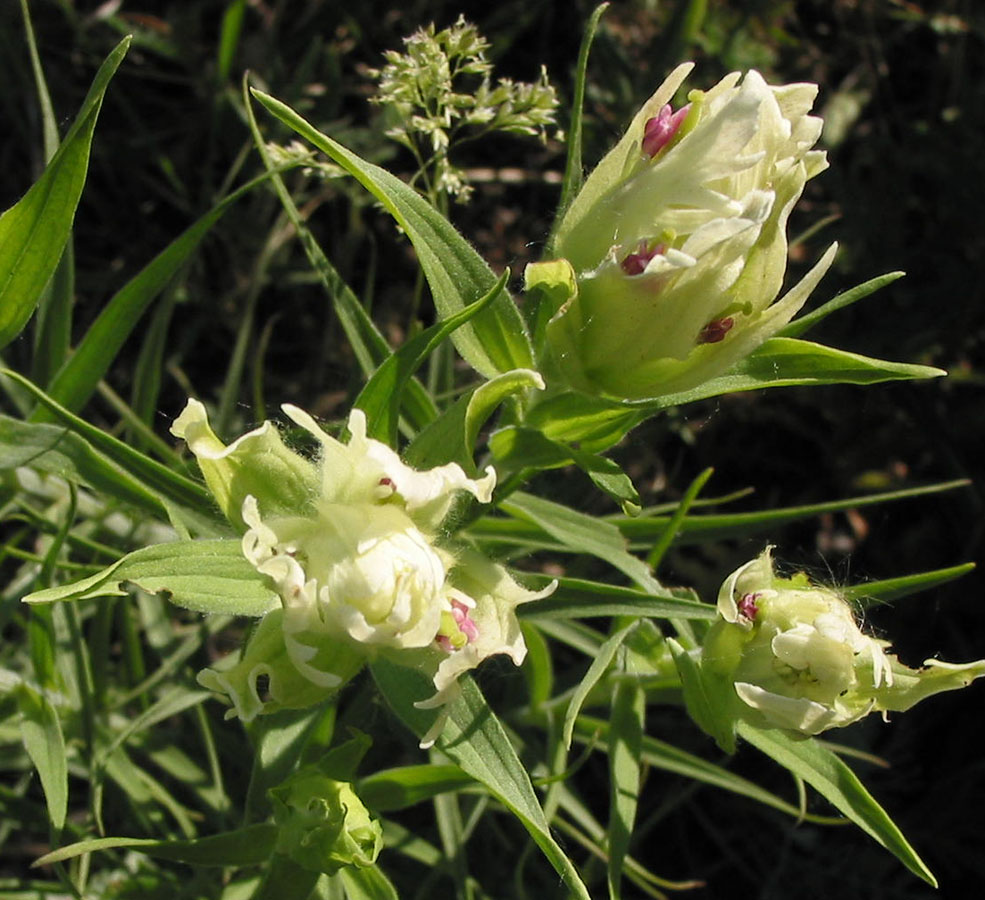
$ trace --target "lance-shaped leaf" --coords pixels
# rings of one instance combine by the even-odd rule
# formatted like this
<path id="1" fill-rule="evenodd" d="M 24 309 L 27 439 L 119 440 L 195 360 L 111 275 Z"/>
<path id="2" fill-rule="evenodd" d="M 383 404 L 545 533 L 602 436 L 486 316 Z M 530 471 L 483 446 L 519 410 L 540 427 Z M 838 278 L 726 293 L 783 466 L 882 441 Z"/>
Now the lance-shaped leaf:
<path id="1" fill-rule="evenodd" d="M 360 393 L 353 405 L 367 413 L 367 434 L 392 446 L 396 443 L 398 422 L 403 393 L 414 372 L 443 340 L 472 319 L 497 298 L 510 276 L 507 269 L 488 293 L 461 311 L 432 326 L 408 341 L 382 364 Z"/>
<path id="2" fill-rule="evenodd" d="M 84 840 L 58 849 L 42 856 L 33 863 L 34 867 L 48 865 L 100 850 L 131 848 L 155 857 L 197 865 L 214 866 L 236 866 L 255 865 L 265 861 L 272 854 L 277 836 L 277 827 L 271 823 L 260 823 L 229 832 L 186 841 L 160 840 L 124 837 L 107 837 Z"/>
<path id="3" fill-rule="evenodd" d="M 61 146 L 52 158 L 41 177 L 16 204 L 0 216 L 0 347 L 5 346 L 18 335 L 28 321 L 57 266 L 68 239 L 87 173 L 91 142 L 101 104 L 110 81 L 126 53 L 130 43 L 129 36 L 119 43 L 100 67 L 78 115 Z"/>
<path id="4" fill-rule="evenodd" d="M 45 603 L 122 595 L 121 584 L 130 582 L 151 593 L 166 591 L 175 605 L 203 613 L 254 616 L 262 616 L 280 605 L 277 595 L 266 586 L 262 577 L 244 556 L 238 538 L 164 543 L 134 551 L 100 572 L 80 581 L 35 592 L 24 598 L 27 603 Z"/>
<path id="5" fill-rule="evenodd" d="M 489 292 L 496 283 L 496 276 L 478 254 L 447 220 L 414 190 L 386 170 L 369 163 L 319 131 L 286 105 L 255 89 L 253 95 L 279 119 L 331 158 L 360 182 L 387 209 L 411 240 L 428 281 L 440 318 L 447 319 Z M 452 339 L 461 356 L 480 373 L 488 378 L 511 369 L 532 367 L 532 353 L 523 318 L 505 290 L 484 312 L 454 333 Z"/>
<path id="6" fill-rule="evenodd" d="M 406 449 L 405 456 L 409 463 L 420 467 L 456 462 L 468 471 L 476 471 L 473 456 L 479 431 L 495 410 L 511 396 L 533 389 L 543 390 L 545 385 L 539 373 L 530 369 L 519 369 L 503 373 L 461 397 L 438 418 L 419 433 Z"/>
<path id="7" fill-rule="evenodd" d="M 836 755 L 813 740 L 798 740 L 776 729 L 762 729 L 742 721 L 738 727 L 740 736 L 811 785 L 832 804 L 874 839 L 892 853 L 909 869 L 932 886 L 937 887 L 937 880 L 888 815 L 865 788 L 851 769 Z"/>
<path id="8" fill-rule="evenodd" d="M 646 404 L 648 408 L 664 408 L 724 394 L 775 387 L 806 385 L 846 384 L 865 385 L 896 380 L 908 380 L 946 376 L 946 371 L 934 367 L 881 360 L 789 337 L 773 337 L 725 374 L 707 381 L 685 392 L 665 396 Z"/>
<path id="9" fill-rule="evenodd" d="M 534 792 L 528 775 L 500 723 L 471 678 L 461 679 L 462 693 L 447 709 L 447 723 L 437 744 L 461 769 L 486 786 L 520 821 L 562 878 L 570 895 L 581 900 L 589 900 L 589 895 L 573 864 L 551 835 L 547 820 Z M 435 717 L 434 711 L 417 708 L 414 703 L 428 695 L 431 686 L 423 675 L 380 659 L 371 666 L 374 678 L 388 702 L 404 723 L 420 736 L 429 731 Z"/>

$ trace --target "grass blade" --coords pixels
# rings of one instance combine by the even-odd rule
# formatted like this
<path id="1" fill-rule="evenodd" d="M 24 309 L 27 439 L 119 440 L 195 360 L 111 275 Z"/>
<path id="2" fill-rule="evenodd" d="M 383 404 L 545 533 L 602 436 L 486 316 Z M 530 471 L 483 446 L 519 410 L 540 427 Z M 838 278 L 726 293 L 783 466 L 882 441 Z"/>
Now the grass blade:
<path id="1" fill-rule="evenodd" d="M 825 798 L 875 840 L 892 853 L 912 872 L 936 888 L 936 879 L 887 814 L 864 787 L 851 769 L 834 753 L 811 740 L 796 740 L 776 729 L 761 729 L 740 721 L 738 727 L 739 735 L 794 774 L 813 786 Z"/>
<path id="2" fill-rule="evenodd" d="M 70 234 L 75 213 L 86 178 L 92 138 L 101 104 L 110 81 L 126 53 L 130 43 L 127 37 L 109 54 L 97 73 L 75 121 L 40 178 L 17 203 L 0 216 L 0 349 L 18 335 L 27 323 L 57 267 Z"/>
<path id="3" fill-rule="evenodd" d="M 364 160 L 318 130 L 287 106 L 269 95 L 254 90 L 253 94 L 271 113 L 343 167 L 383 205 L 412 241 L 429 284 L 440 318 L 448 318 L 490 291 L 496 283 L 496 276 L 485 262 L 452 225 L 412 188 L 387 171 Z M 522 315 L 505 290 L 484 313 L 454 333 L 452 339 L 461 356 L 481 374 L 489 378 L 512 369 L 532 367 L 532 352 Z"/>
<path id="4" fill-rule="evenodd" d="M 573 864 L 554 839 L 525 769 L 500 723 L 471 678 L 464 676 L 459 681 L 463 691 L 461 697 L 449 705 L 447 722 L 438 743 L 440 749 L 470 775 L 488 788 L 521 822 L 566 884 L 568 891 L 580 900 L 591 899 Z M 433 723 L 434 711 L 416 709 L 414 702 L 428 697 L 434 691 L 429 681 L 421 672 L 400 667 L 381 658 L 371 665 L 373 675 L 382 693 L 399 717 L 418 735 L 423 735 Z"/>

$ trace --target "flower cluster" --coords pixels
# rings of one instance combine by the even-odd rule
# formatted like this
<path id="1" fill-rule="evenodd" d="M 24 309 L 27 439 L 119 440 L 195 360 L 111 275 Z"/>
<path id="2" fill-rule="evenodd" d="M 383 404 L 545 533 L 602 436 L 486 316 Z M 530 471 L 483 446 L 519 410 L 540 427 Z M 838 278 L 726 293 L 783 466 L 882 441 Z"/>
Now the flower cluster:
<path id="1" fill-rule="evenodd" d="M 328 435 L 305 411 L 285 404 L 284 413 L 319 442 L 320 458 L 312 462 L 289 449 L 269 421 L 226 447 L 211 431 L 203 405 L 192 399 L 171 428 L 195 454 L 208 485 L 229 519 L 242 530 L 242 554 L 280 597 L 281 607 L 264 617 L 239 662 L 200 673 L 201 684 L 230 696 L 236 713 L 244 720 L 285 707 L 305 707 L 330 694 L 354 675 L 368 657 L 381 652 L 400 662 L 425 668 L 432 676 L 436 694 L 420 706 L 441 707 L 457 695 L 459 676 L 493 654 L 507 654 L 520 665 L 526 650 L 514 610 L 517 605 L 546 595 L 553 588 L 537 593 L 522 589 L 503 568 L 469 547 L 448 547 L 439 540 L 442 525 L 459 493 L 466 492 L 483 504 L 490 501 L 496 478 L 492 468 L 473 480 L 455 463 L 419 472 L 406 465 L 390 447 L 367 436 L 365 414 L 355 408 L 348 419 L 349 441 L 345 444 Z M 424 742 L 433 742 L 443 724 L 440 716 Z M 263 693 L 257 685 L 261 676 L 267 681 Z"/>
<path id="2" fill-rule="evenodd" d="M 724 583 L 718 597 L 719 619 L 706 636 L 701 652 L 701 666 L 707 687 L 727 693 L 721 705 L 737 718 L 806 735 L 849 724 L 874 711 L 904 711 L 931 694 L 962 687 L 985 674 L 985 660 L 957 665 L 928 659 L 919 671 L 904 666 L 887 650 L 889 643 L 862 632 L 847 601 L 834 590 L 812 585 L 803 574 L 787 579 L 775 575 L 769 550 L 737 569 Z"/>
<path id="3" fill-rule="evenodd" d="M 380 83 L 372 101 L 385 109 L 388 136 L 409 149 L 420 162 L 426 182 L 429 178 L 435 191 L 465 203 L 473 192 L 466 172 L 449 160 L 449 151 L 467 129 L 470 139 L 497 131 L 546 138 L 548 127 L 555 125 L 558 100 L 543 67 L 537 82 L 525 83 L 502 78 L 492 83 L 492 64 L 484 56 L 490 45 L 462 15 L 453 25 L 436 33 L 434 23 L 405 39 L 405 52 L 387 51 L 385 67 L 370 72 Z"/>
<path id="4" fill-rule="evenodd" d="M 690 70 L 692 64 L 679 65 L 638 113 L 621 141 L 594 170 L 560 222 L 554 245 L 557 255 L 569 263 L 577 288 L 548 326 L 548 341 L 560 372 L 575 389 L 627 399 L 643 399 L 688 390 L 724 372 L 763 343 L 794 316 L 831 263 L 836 248 L 832 247 L 803 279 L 774 304 L 782 284 L 787 258 L 786 222 L 808 179 L 826 169 L 825 153 L 811 149 L 820 135 L 822 120 L 809 114 L 818 87 L 809 83 L 770 87 L 756 71 L 730 74 L 708 92 L 690 91 L 687 104 L 675 110 L 669 103 Z"/>

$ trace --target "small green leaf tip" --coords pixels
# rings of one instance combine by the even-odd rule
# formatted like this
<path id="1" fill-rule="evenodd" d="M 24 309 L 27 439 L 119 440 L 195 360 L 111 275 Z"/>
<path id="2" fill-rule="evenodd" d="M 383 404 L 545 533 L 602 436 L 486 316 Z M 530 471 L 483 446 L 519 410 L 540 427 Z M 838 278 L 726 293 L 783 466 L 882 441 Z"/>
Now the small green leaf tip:
<path id="1" fill-rule="evenodd" d="M 927 659 L 922 669 L 910 669 L 888 651 L 889 642 L 862 633 L 846 600 L 836 591 L 814 585 L 802 574 L 786 579 L 775 575 L 769 547 L 760 556 L 737 569 L 725 580 L 718 597 L 719 619 L 708 632 L 697 660 L 704 696 L 718 696 L 714 706 L 724 717 L 810 736 L 852 723 L 873 712 L 903 711 L 935 693 L 964 687 L 985 674 L 985 660 L 958 665 Z M 708 703 L 694 717 L 706 729 Z"/>

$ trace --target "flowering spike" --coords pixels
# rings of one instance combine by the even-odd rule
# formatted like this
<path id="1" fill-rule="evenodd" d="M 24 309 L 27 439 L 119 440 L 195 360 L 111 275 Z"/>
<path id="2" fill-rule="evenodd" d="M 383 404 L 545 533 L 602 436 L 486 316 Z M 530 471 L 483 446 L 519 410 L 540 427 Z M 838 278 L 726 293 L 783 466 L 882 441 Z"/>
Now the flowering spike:
<path id="1" fill-rule="evenodd" d="M 808 114 L 818 88 L 809 84 L 769 86 L 757 72 L 733 73 L 707 92 L 690 91 L 690 105 L 674 112 L 669 102 L 691 67 L 678 67 L 634 119 L 626 134 L 587 179 L 558 225 L 554 248 L 574 275 L 574 287 L 547 326 L 546 339 L 559 373 L 576 390 L 626 400 L 644 400 L 687 391 L 727 371 L 780 330 L 793 317 L 834 258 L 831 248 L 803 280 L 777 301 L 787 260 L 786 222 L 807 181 L 826 167 L 824 152 L 811 150 L 820 135 L 821 120 Z"/>
<path id="2" fill-rule="evenodd" d="M 321 701 L 355 675 L 369 656 L 385 654 L 397 662 L 427 670 L 436 692 L 427 705 L 439 707 L 458 694 L 457 678 L 493 654 L 507 654 L 520 665 L 526 650 L 514 609 L 517 605 L 551 593 L 524 591 L 503 569 L 475 551 L 445 548 L 440 539 L 442 525 L 457 495 L 464 492 L 487 504 L 497 480 L 493 469 L 473 480 L 455 462 L 420 472 L 404 463 L 393 449 L 367 436 L 365 415 L 356 408 L 349 415 L 347 444 L 326 433 L 309 414 L 294 406 L 284 406 L 284 413 L 318 440 L 322 451 L 316 464 L 287 449 L 270 422 L 225 447 L 210 430 L 204 407 L 192 400 L 171 429 L 187 441 L 227 516 L 242 530 L 242 555 L 279 596 L 282 607 L 265 616 L 238 663 L 223 661 L 198 675 L 201 685 L 227 695 L 234 705 L 230 713 L 246 720 L 280 709 L 305 707 Z M 427 739 L 436 739 L 443 721 L 441 716 Z"/>
<path id="3" fill-rule="evenodd" d="M 724 582 L 718 598 L 719 621 L 707 633 L 700 655 L 701 696 L 730 721 L 703 723 L 727 742 L 736 720 L 745 719 L 761 726 L 780 728 L 808 736 L 853 723 L 873 711 L 905 710 L 928 695 L 965 686 L 985 673 L 985 660 L 957 665 L 928 660 L 919 671 L 904 666 L 888 650 L 889 643 L 862 633 L 847 602 L 836 591 L 812 585 L 803 574 L 787 580 L 774 574 L 769 548 L 761 556 L 739 568 Z"/>

